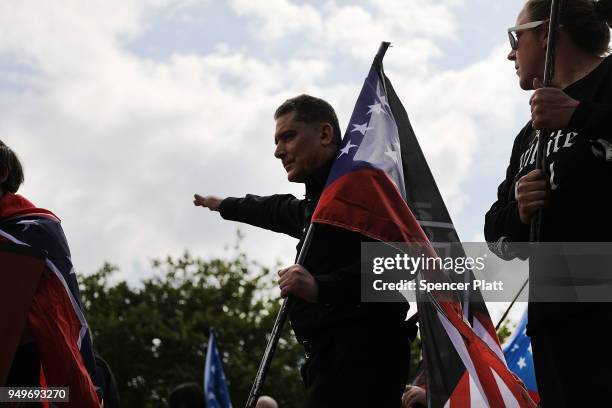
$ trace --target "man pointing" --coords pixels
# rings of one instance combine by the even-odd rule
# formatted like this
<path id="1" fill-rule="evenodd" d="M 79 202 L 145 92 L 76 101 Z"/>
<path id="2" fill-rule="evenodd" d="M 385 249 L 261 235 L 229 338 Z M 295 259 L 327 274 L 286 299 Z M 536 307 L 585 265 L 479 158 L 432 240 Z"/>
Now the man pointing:
<path id="1" fill-rule="evenodd" d="M 410 337 L 415 326 L 408 326 L 404 321 L 408 307 L 408 303 L 362 303 L 360 296 L 360 269 L 361 243 L 370 240 L 355 232 L 325 224 L 318 224 L 303 266 L 292 265 L 280 270 L 278 281 L 282 297 L 295 296 L 296 300 L 290 314 L 290 320 L 297 339 L 305 347 L 306 363 L 300 370 L 307 390 L 305 406 L 318 408 L 346 406 L 359 407 L 400 407 L 403 389 L 408 377 Z M 306 184 L 306 196 L 302 201 L 291 195 L 276 195 L 265 197 L 250 195 L 240 198 L 222 198 L 195 194 L 194 204 L 219 212 L 224 219 L 242 222 L 298 238 L 298 253 L 302 245 L 312 216 L 341 143 L 340 129 L 334 109 L 326 101 L 307 95 L 300 95 L 283 103 L 275 112 L 276 128 L 274 136 L 275 157 L 281 160 L 289 181 Z"/>

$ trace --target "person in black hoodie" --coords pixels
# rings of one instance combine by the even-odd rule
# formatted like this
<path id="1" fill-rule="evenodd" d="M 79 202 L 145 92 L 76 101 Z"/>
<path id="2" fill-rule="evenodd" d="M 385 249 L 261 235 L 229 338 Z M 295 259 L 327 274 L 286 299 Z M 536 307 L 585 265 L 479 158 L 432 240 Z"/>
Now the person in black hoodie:
<path id="1" fill-rule="evenodd" d="M 518 255 L 514 243 L 529 241 L 529 222 L 539 209 L 543 209 L 541 242 L 612 242 L 612 196 L 609 191 L 612 174 L 612 57 L 605 57 L 609 47 L 612 4 L 611 0 L 564 0 L 561 11 L 554 79 L 551 87 L 542 87 L 551 0 L 528 0 L 518 16 L 516 26 L 508 30 L 512 50 L 507 58 L 515 64 L 521 89 L 535 90 L 530 100 L 531 119 L 516 137 L 505 179 L 498 188 L 497 200 L 485 216 L 485 237 L 491 248 L 502 258 L 509 259 Z M 560 288 L 567 282 L 589 272 L 586 265 L 581 270 L 564 259 L 531 255 L 530 260 L 530 293 L 528 333 L 531 338 L 538 388 L 544 407 L 599 406 L 612 397 L 612 351 L 600 331 L 612 323 L 612 303 L 578 302 L 538 302 L 537 292 L 551 282 Z M 544 146 L 546 175 L 535 169 L 535 155 L 538 143 L 534 129 L 547 129 L 548 140 Z"/>
<path id="2" fill-rule="evenodd" d="M 304 265 L 293 265 L 279 270 L 279 284 L 282 297 L 295 296 L 296 300 L 290 314 L 290 321 L 297 339 L 304 346 L 307 358 L 301 372 L 307 391 L 305 406 L 314 408 L 337 407 L 400 407 L 403 390 L 409 375 L 410 342 L 416 328 L 404 322 L 408 307 L 408 303 L 362 303 L 360 293 L 361 243 L 370 240 L 358 233 L 326 224 L 317 224 Z M 306 196 L 302 201 L 291 195 L 276 195 L 265 197 L 251 195 L 241 198 L 224 198 L 195 195 L 194 204 L 219 212 L 223 218 L 246 223 L 289 235 L 300 240 L 297 246 L 298 253 L 302 246 L 309 224 L 341 142 L 340 129 L 334 109 L 326 101 L 307 95 L 302 95 L 285 101 L 275 112 L 276 128 L 274 139 L 276 146 L 274 156 L 281 160 L 289 181 L 306 184 Z"/>

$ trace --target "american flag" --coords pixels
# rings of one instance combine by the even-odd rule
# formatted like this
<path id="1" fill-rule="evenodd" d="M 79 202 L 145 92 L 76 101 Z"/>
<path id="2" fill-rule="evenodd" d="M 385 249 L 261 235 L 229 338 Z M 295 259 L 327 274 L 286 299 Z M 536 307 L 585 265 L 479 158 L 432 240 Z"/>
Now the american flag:
<path id="1" fill-rule="evenodd" d="M 101 403 L 96 391 L 96 368 L 92 342 L 85 317 L 81 305 L 77 281 L 71 260 L 69 248 L 59 220 L 51 211 L 38 208 L 22 196 L 6 192 L 0 202 L 0 241 L 36 248 L 47 252 L 46 268 L 39 282 L 28 316 L 28 322 L 34 335 L 41 358 L 41 382 L 50 387 L 70 387 L 70 402 L 62 404 L 62 406 L 79 408 L 100 407 Z"/>

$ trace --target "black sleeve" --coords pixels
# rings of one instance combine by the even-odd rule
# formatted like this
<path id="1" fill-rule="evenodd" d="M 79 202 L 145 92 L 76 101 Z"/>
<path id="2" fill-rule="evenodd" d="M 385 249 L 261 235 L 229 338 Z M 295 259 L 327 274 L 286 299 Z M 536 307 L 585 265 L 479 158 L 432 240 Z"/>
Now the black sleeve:
<path id="1" fill-rule="evenodd" d="M 300 200 L 289 194 L 283 195 L 275 195 L 263 197 L 250 194 L 242 198 L 228 197 L 222 201 L 219 210 L 222 217 L 227 220 L 237 221 L 273 231 L 283 233 L 299 239 L 302 233 L 306 203 L 305 200 Z"/>
<path id="2" fill-rule="evenodd" d="M 362 271 L 371 271 L 371 261 L 361 255 L 362 243 L 373 242 L 376 241 L 358 233 L 332 226 L 318 224 L 313 239 L 316 239 L 317 233 L 333 231 L 328 236 L 324 243 L 329 249 L 325 257 L 327 265 L 325 273 L 316 273 L 322 271 L 315 267 L 308 269 L 313 274 L 318 286 L 318 304 L 342 309 L 348 306 L 352 310 L 358 310 L 361 317 L 373 318 L 380 322 L 392 323 L 394 327 L 402 327 L 408 330 L 405 334 L 412 339 L 416 336 L 416 325 L 404 323 L 409 306 L 402 293 L 396 292 L 393 299 L 389 299 L 385 302 L 362 302 Z"/>
<path id="3" fill-rule="evenodd" d="M 356 304 L 361 302 L 361 272 L 363 267 L 367 268 L 371 268 L 370 264 L 363 265 L 366 261 L 356 261 L 353 263 L 336 269 L 330 274 L 314 276 L 318 286 L 318 298 L 317 302 L 321 304 Z M 394 302 L 399 303 L 403 303 L 407 300 L 402 295 L 398 293 Z"/>
<path id="4" fill-rule="evenodd" d="M 355 303 L 360 303 L 361 295 L 361 268 L 362 264 L 361 247 L 361 242 L 373 242 L 373 240 L 358 233 L 330 225 L 318 224 L 313 239 L 312 248 L 315 252 L 326 251 L 326 262 L 330 264 L 327 273 L 323 274 L 316 270 L 312 272 L 317 282 L 319 291 L 318 302 L 322 304 Z M 319 241 L 322 237 L 323 243 Z"/>
<path id="5" fill-rule="evenodd" d="M 330 274 L 314 276 L 318 286 L 319 293 L 318 296 L 318 303 L 324 304 L 347 303 L 359 303 L 361 294 L 361 281 L 360 277 L 361 267 L 361 262 L 358 260 L 353 263 L 341 268 L 336 269 Z"/>
<path id="6" fill-rule="evenodd" d="M 591 139 L 603 139 L 612 142 L 612 104 L 604 104 L 587 101 L 581 101 L 575 111 L 570 121 L 568 128 L 577 131 L 581 134 L 589 135 Z"/>
<path id="7" fill-rule="evenodd" d="M 486 214 L 484 231 L 486 240 L 490 245 L 491 250 L 503 259 L 511 259 L 515 255 L 508 252 L 505 243 L 510 242 L 529 242 L 529 225 L 522 223 L 519 216 L 518 209 L 518 204 L 510 190 L 514 184 L 516 174 L 519 172 L 519 163 L 521 152 L 522 142 L 527 134 L 531 131 L 531 126 L 527 125 L 519 134 L 515 140 L 509 165 L 506 172 L 506 179 L 499 185 L 497 193 L 497 200 Z"/>

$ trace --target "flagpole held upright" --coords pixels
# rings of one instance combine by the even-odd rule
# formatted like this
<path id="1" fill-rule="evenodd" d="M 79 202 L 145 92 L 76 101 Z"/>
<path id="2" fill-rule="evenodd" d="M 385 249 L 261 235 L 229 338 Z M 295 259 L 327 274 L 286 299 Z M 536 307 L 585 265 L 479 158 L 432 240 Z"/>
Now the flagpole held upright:
<path id="1" fill-rule="evenodd" d="M 530 279 L 526 279 L 519 291 L 515 296 L 514 298 L 499 321 L 495 327 L 496 332 L 500 327 L 505 320 L 509 313 L 511 309 L 520 295 L 523 291 Z"/>
<path id="2" fill-rule="evenodd" d="M 554 75 L 554 71 L 556 52 L 557 33 L 559 24 L 559 16 L 562 4 L 562 0 L 552 0 L 548 36 L 543 85 L 545 87 L 551 86 Z M 548 143 L 548 131 L 543 129 L 536 129 L 536 137 L 538 145 L 536 153 L 536 168 L 541 170 L 543 174 L 547 174 L 547 170 L 545 164 L 544 146 Z M 542 231 L 542 209 L 540 209 L 532 219 L 530 226 L 530 242 L 540 242 Z"/>
<path id="3" fill-rule="evenodd" d="M 266 377 L 270 367 L 273 356 L 279 340 L 281 331 L 288 316 L 291 308 L 295 300 L 293 296 L 290 296 L 284 300 L 274 325 L 267 345 L 250 393 L 249 397 L 246 404 L 246 408 L 254 408 L 260 395 Z M 315 228 L 315 223 L 324 221 L 316 221 L 310 224 L 296 263 L 302 265 L 308 253 L 309 248 Z M 379 76 L 384 77 L 382 70 L 382 60 L 390 44 L 389 42 L 382 42 L 373 63 Z M 313 215 L 313 220 L 315 220 L 317 211 Z"/>
<path id="4" fill-rule="evenodd" d="M 388 95 L 387 90 L 383 68 L 383 60 L 387 50 L 391 46 L 391 42 L 382 41 L 378 51 L 374 59 L 373 64 L 377 72 L 386 95 Z"/>
<path id="5" fill-rule="evenodd" d="M 382 41 L 378 51 L 373 62 L 374 65 L 378 67 L 382 67 L 382 61 L 385 55 L 387 50 L 391 44 L 390 42 Z"/>
<path id="6" fill-rule="evenodd" d="M 258 399 L 260 395 L 276 349 L 281 333 L 294 301 L 294 296 L 289 296 L 283 302 L 280 309 L 273 327 L 255 378 L 245 407 L 248 408 L 255 408 Z M 310 245 L 315 228 L 313 222 L 309 226 L 307 233 L 297 259 L 296 264 L 303 265 L 309 250 Z"/>

